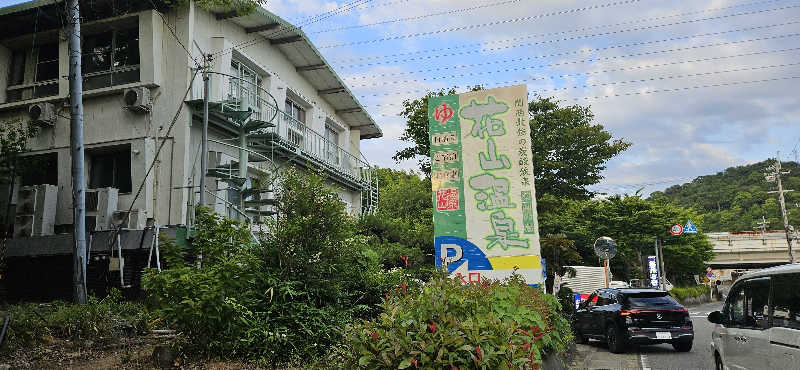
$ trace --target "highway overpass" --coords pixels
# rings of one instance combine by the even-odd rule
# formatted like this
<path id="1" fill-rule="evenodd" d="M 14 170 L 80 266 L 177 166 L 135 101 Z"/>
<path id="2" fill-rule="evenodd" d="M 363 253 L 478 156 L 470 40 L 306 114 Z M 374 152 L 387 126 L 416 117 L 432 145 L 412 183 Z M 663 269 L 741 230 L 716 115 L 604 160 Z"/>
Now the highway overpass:
<path id="1" fill-rule="evenodd" d="M 789 258 L 787 242 L 785 232 L 781 230 L 758 232 L 728 232 L 706 233 L 713 246 L 715 256 L 713 260 L 705 262 L 712 268 L 716 278 L 722 280 L 730 280 L 734 271 L 742 272 L 747 270 L 764 268 L 789 263 Z M 793 243 L 793 250 L 797 261 L 799 249 L 797 245 L 797 236 L 795 233 Z"/>

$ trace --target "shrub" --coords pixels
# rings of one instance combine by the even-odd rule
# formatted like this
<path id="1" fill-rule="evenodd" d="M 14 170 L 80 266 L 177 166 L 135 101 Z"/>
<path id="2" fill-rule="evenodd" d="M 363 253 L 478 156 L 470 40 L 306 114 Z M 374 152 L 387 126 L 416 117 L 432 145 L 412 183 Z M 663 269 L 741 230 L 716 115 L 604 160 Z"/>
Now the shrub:
<path id="1" fill-rule="evenodd" d="M 408 368 L 412 366 L 428 368 L 494 368 L 539 367 L 543 353 L 564 352 L 572 339 L 569 322 L 562 316 L 560 305 L 556 299 L 528 286 L 517 276 L 502 282 L 473 283 L 464 287 L 458 280 L 438 276 L 419 289 L 402 286 L 387 294 L 382 305 L 384 311 L 376 319 L 360 321 L 347 329 L 343 346 L 337 348 L 330 364 L 342 368 Z"/>
<path id="2" fill-rule="evenodd" d="M 320 174 L 303 174 L 289 168 L 282 174 L 277 198 L 279 214 L 268 226 L 262 240 L 253 240 L 246 225 L 216 215 L 205 209 L 199 209 L 196 227 L 197 233 L 188 252 L 196 255 L 202 266 L 198 268 L 192 257 L 182 255 L 180 249 L 169 245 L 166 255 L 175 266 L 159 274 L 150 269 L 143 282 L 151 302 L 168 323 L 188 337 L 185 350 L 218 357 L 243 359 L 264 364 L 281 365 L 302 359 L 308 361 L 327 353 L 330 347 L 341 341 L 342 329 L 356 318 L 370 318 L 377 315 L 383 292 L 402 281 L 424 277 L 424 269 L 412 274 L 404 270 L 382 271 L 377 252 L 369 248 L 367 237 L 355 233 L 355 221 L 346 215 L 336 190 L 328 186 Z"/>
<path id="3" fill-rule="evenodd" d="M 669 291 L 669 294 L 680 301 L 684 301 L 688 298 L 693 298 L 709 294 L 710 288 L 706 285 L 694 285 L 696 286 L 682 287 L 675 287 Z"/>
<path id="4" fill-rule="evenodd" d="M 80 305 L 58 301 L 48 304 L 27 303 L 8 307 L 8 313 L 12 316 L 3 347 L 4 350 L 13 350 L 29 347 L 41 343 L 46 336 L 60 339 L 106 341 L 111 340 L 114 336 L 143 334 L 149 332 L 154 316 L 140 303 L 123 301 L 121 292 L 113 288 L 109 295 L 101 300 L 90 296 L 88 305 Z"/>

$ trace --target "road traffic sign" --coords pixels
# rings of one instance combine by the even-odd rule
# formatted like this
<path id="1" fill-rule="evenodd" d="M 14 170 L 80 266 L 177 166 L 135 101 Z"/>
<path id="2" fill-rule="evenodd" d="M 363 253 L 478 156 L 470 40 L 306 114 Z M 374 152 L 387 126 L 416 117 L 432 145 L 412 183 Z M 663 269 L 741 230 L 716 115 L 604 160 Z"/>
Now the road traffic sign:
<path id="1" fill-rule="evenodd" d="M 670 231 L 672 235 L 679 235 L 683 234 L 684 230 L 683 226 L 679 224 L 676 224 L 671 227 Z"/>
<path id="2" fill-rule="evenodd" d="M 686 224 L 683 228 L 683 233 L 688 234 L 696 234 L 698 231 L 695 225 L 689 220 L 688 220 Z"/>

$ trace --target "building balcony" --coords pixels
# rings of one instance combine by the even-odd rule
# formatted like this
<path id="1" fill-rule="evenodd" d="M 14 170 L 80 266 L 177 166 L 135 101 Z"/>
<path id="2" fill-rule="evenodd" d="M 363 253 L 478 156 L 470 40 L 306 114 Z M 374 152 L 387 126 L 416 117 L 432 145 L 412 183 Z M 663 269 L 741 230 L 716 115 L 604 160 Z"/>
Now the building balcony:
<path id="1" fill-rule="evenodd" d="M 337 144 L 326 139 L 324 135 L 312 129 L 302 122 L 277 108 L 274 99 L 266 93 L 258 93 L 250 90 L 233 78 L 229 78 L 228 87 L 224 100 L 209 102 L 209 125 L 221 129 L 238 136 L 243 135 L 247 136 L 247 148 L 270 158 L 279 159 L 305 167 L 320 168 L 325 170 L 330 179 L 352 190 L 360 191 L 371 187 L 374 180 L 373 171 L 368 163 Z M 187 102 L 192 109 L 195 120 L 202 121 L 203 101 L 199 99 Z"/>

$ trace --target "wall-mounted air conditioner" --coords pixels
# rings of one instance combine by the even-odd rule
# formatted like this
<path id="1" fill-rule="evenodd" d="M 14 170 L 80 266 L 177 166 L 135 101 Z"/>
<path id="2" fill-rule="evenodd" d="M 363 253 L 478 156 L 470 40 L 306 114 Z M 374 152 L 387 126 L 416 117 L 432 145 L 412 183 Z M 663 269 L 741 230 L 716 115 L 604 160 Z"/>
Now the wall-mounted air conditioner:
<path id="1" fill-rule="evenodd" d="M 145 228 L 146 224 L 146 215 L 144 211 L 140 209 L 134 209 L 130 211 L 130 216 L 126 218 L 127 213 L 128 214 L 127 210 L 120 210 L 113 212 L 111 220 L 112 224 L 116 227 L 120 227 L 128 229 L 135 229 L 140 230 Z"/>
<path id="2" fill-rule="evenodd" d="M 118 201 L 118 188 L 105 188 L 91 189 L 86 191 L 86 196 L 85 200 L 87 220 L 87 230 L 93 230 L 98 231 L 110 229 L 112 225 L 111 221 L 113 212 L 117 209 Z M 91 216 L 94 226 L 92 229 L 88 221 Z"/>
<path id="3" fill-rule="evenodd" d="M 43 185 L 28 186 L 22 187 L 19 189 L 15 220 L 15 237 L 23 237 L 53 235 L 57 205 L 58 187 L 54 185 L 42 184 Z"/>
<path id="4" fill-rule="evenodd" d="M 151 108 L 150 95 L 150 90 L 145 87 L 136 87 L 124 90 L 123 96 L 125 108 L 131 111 L 139 113 L 145 113 L 149 112 Z"/>
<path id="5" fill-rule="evenodd" d="M 28 108 L 29 117 L 34 123 L 42 125 L 50 126 L 54 126 L 56 122 L 57 117 L 55 105 L 51 103 L 42 102 L 42 103 L 31 104 Z"/>

